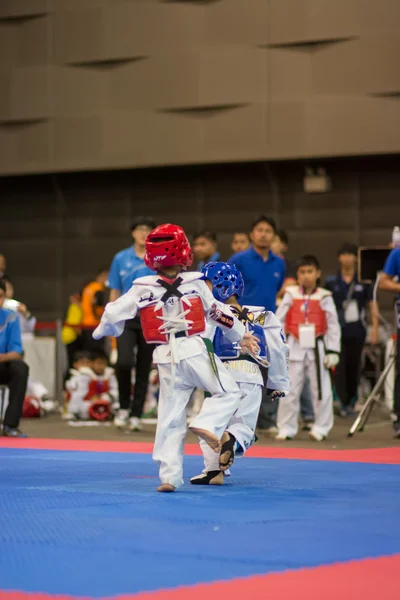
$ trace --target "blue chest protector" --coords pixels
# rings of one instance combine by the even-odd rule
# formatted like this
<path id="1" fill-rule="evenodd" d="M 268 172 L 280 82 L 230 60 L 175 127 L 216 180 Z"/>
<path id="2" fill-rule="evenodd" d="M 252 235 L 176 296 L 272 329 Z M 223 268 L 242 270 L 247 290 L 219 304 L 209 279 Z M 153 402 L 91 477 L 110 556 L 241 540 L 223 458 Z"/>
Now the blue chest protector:
<path id="1" fill-rule="evenodd" d="M 227 339 L 223 331 L 219 327 L 216 331 L 213 342 L 215 353 L 222 361 L 238 359 L 241 355 L 241 349 Z M 260 348 L 259 357 L 263 359 L 267 359 L 267 347 L 266 340 L 263 328 L 258 324 L 253 323 L 247 318 L 245 319 L 239 319 L 245 324 L 247 331 L 256 337 Z M 243 357 L 249 359 L 248 355 L 242 355 Z"/>

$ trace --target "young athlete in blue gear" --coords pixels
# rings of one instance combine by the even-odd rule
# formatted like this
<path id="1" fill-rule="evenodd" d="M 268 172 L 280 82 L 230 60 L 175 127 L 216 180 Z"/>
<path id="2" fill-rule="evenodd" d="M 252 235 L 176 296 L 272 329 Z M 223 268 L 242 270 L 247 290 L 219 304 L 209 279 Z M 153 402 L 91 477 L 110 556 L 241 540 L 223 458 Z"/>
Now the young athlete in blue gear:
<path id="1" fill-rule="evenodd" d="M 190 480 L 193 485 L 222 485 L 235 456 L 243 456 L 247 450 L 255 442 L 255 430 L 262 398 L 262 391 L 265 379 L 268 391 L 273 398 L 278 398 L 286 395 L 290 388 L 288 369 L 288 347 L 283 336 L 280 322 L 272 312 L 266 311 L 264 307 L 240 306 L 239 301 L 244 292 L 244 283 L 240 271 L 233 265 L 221 262 L 211 262 L 204 266 L 203 271 L 204 279 L 211 290 L 215 299 L 230 306 L 230 310 L 245 326 L 247 331 L 257 338 L 259 349 L 258 354 L 244 353 L 238 345 L 230 342 L 224 334 L 210 324 L 203 335 L 213 341 L 215 354 L 221 359 L 240 389 L 242 396 L 239 407 L 232 417 L 221 440 L 222 446 L 220 457 L 216 456 L 204 442 L 200 442 L 204 458 L 205 467 L 202 473 Z"/>

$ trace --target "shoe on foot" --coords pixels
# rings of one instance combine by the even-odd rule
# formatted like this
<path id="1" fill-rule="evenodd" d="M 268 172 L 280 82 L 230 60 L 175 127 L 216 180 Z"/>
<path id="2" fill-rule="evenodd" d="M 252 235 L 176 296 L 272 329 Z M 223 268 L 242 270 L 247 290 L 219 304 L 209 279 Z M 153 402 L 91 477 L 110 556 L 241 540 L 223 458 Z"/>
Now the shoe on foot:
<path id="1" fill-rule="evenodd" d="M 316 431 L 312 431 L 312 429 L 308 434 L 311 440 L 319 442 L 323 441 L 326 437 L 327 436 L 324 436 L 320 433 Z"/>
<path id="2" fill-rule="evenodd" d="M 314 421 L 312 420 L 305 420 L 303 423 L 302 431 L 311 431 L 313 424 L 314 426 Z"/>
<path id="3" fill-rule="evenodd" d="M 400 420 L 393 422 L 393 438 L 396 439 L 400 439 Z"/>
<path id="4" fill-rule="evenodd" d="M 206 473 L 201 473 L 200 475 L 192 477 L 189 482 L 194 485 L 224 485 L 224 472 L 217 470 L 214 471 L 210 471 Z"/>
<path id="5" fill-rule="evenodd" d="M 143 426 L 141 421 L 142 420 L 137 417 L 130 417 L 129 422 L 129 427 L 130 431 L 141 431 L 143 430 Z"/>
<path id="6" fill-rule="evenodd" d="M 276 440 L 281 441 L 289 441 L 293 439 L 292 437 L 288 436 L 284 433 L 278 433 L 275 437 Z"/>
<path id="7" fill-rule="evenodd" d="M 27 435 L 22 432 L 17 428 L 11 428 L 7 426 L 3 426 L 3 436 L 12 437 L 25 438 L 29 437 Z"/>
<path id="8" fill-rule="evenodd" d="M 279 431 L 277 427 L 275 426 L 271 426 L 265 429 L 260 429 L 259 432 L 268 437 L 275 438 Z"/>
<path id="9" fill-rule="evenodd" d="M 128 422 L 129 416 L 129 411 L 126 409 L 119 409 L 116 414 L 113 421 L 114 425 L 118 428 L 122 428 L 126 426 Z"/>

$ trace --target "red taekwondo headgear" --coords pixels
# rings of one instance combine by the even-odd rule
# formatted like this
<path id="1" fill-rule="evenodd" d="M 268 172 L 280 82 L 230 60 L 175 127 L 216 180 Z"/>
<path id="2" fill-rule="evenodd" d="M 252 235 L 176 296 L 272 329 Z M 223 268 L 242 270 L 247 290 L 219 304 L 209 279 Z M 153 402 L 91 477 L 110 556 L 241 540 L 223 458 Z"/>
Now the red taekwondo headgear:
<path id="1" fill-rule="evenodd" d="M 169 224 L 164 224 L 157 227 L 147 236 L 145 244 L 146 251 L 145 262 L 148 267 L 153 270 L 157 270 L 168 267 L 179 265 L 185 268 L 190 267 L 193 261 L 193 254 L 189 242 L 183 229 L 177 225 Z"/>

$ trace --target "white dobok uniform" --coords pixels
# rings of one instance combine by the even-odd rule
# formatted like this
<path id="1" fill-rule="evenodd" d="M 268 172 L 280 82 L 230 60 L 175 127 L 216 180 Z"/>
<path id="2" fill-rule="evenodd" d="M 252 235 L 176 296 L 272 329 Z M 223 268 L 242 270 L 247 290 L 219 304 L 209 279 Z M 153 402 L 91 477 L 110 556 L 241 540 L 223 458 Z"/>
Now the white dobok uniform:
<path id="1" fill-rule="evenodd" d="M 119 336 L 124 328 L 125 321 L 134 317 L 139 309 L 145 341 L 159 344 L 152 357 L 159 370 L 160 388 L 157 429 L 153 457 L 160 466 L 159 474 L 162 483 L 168 483 L 177 488 L 183 484 L 183 463 L 184 441 L 187 429 L 186 407 L 194 388 L 207 389 L 212 395 L 204 401 L 201 411 L 190 423 L 190 427 L 208 430 L 220 439 L 239 403 L 241 396 L 239 388 L 220 360 L 216 356 L 214 364 L 218 372 L 218 377 L 213 368 L 205 343 L 200 335 L 205 329 L 207 323 L 213 323 L 226 332 L 232 342 L 236 343 L 241 341 L 245 332 L 244 325 L 234 318 L 222 303 L 216 301 L 202 278 L 203 274 L 196 272 L 188 273 L 182 272 L 173 280 L 157 275 L 136 279 L 129 291 L 114 302 L 107 305 L 100 324 L 93 334 L 96 339 L 105 336 Z"/>
<path id="2" fill-rule="evenodd" d="M 224 365 L 237 383 L 242 395 L 238 409 L 230 420 L 226 430 L 235 437 L 237 444 L 235 455 L 241 457 L 254 442 L 256 426 L 261 403 L 264 383 L 268 389 L 289 392 L 290 386 L 288 367 L 288 360 L 289 350 L 282 333 L 281 324 L 274 313 L 266 311 L 263 307 L 244 306 L 254 316 L 253 323 L 262 327 L 266 343 L 264 355 L 268 365 L 267 381 L 265 383 L 260 366 L 256 361 L 251 361 L 238 350 L 236 359 L 223 361 Z M 204 473 L 219 470 L 219 458 L 202 439 L 200 443 L 204 458 Z M 215 326 L 209 325 L 204 335 L 213 339 L 215 335 Z M 251 325 L 247 324 L 246 328 L 251 332 Z M 229 469 L 224 473 L 229 476 Z"/>
<path id="3" fill-rule="evenodd" d="M 323 288 L 318 288 L 308 297 L 304 297 L 300 286 L 289 286 L 275 315 L 280 319 L 290 350 L 289 370 L 291 390 L 288 396 L 280 400 L 278 409 L 277 422 L 280 436 L 293 437 L 298 433 L 298 420 L 300 408 L 300 396 L 303 389 L 306 375 L 308 375 L 315 416 L 315 421 L 310 432 L 320 436 L 326 437 L 333 425 L 333 400 L 331 378 L 329 370 L 324 366 L 324 359 L 327 352 L 340 353 L 341 332 L 336 310 L 331 293 Z M 314 344 L 310 343 L 310 336 L 301 339 L 300 328 L 306 325 L 311 325 L 314 329 Z"/>
<path id="4" fill-rule="evenodd" d="M 82 419 L 89 419 L 89 410 L 91 402 L 96 398 L 107 401 L 111 404 L 118 399 L 118 384 L 114 373 L 114 369 L 107 367 L 103 375 L 98 375 L 89 367 L 81 367 L 78 371 L 74 370 L 71 378 L 67 383 L 67 388 L 70 393 L 70 399 L 68 407 L 68 412 Z"/>

